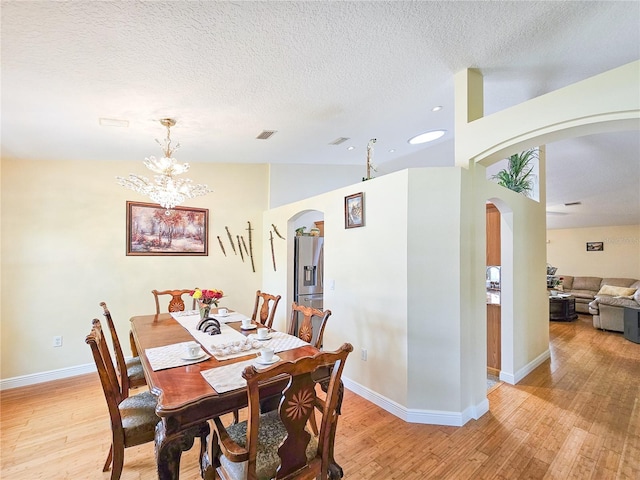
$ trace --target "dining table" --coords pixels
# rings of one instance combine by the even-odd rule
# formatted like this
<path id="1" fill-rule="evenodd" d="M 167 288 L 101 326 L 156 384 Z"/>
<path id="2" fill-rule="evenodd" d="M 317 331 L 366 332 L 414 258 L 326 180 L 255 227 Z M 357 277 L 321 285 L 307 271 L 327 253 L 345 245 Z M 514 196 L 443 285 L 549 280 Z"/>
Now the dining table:
<path id="1" fill-rule="evenodd" d="M 250 329 L 242 329 L 241 319 L 247 316 L 229 309 L 226 315 L 219 315 L 214 307 L 209 315 L 219 321 L 221 333 L 210 335 L 197 329 L 200 319 L 198 310 L 135 316 L 131 318 L 131 332 L 137 348 L 150 392 L 157 397 L 156 413 L 160 418 L 155 434 L 155 450 L 159 480 L 174 480 L 179 478 L 181 453 L 192 448 L 196 438 L 200 438 L 200 473 L 204 480 L 215 479 L 215 469 L 207 446 L 210 427 L 208 420 L 247 407 L 247 394 L 246 383 L 241 375 L 243 369 L 252 364 L 261 367 L 257 362 L 260 348 L 267 345 L 274 349 L 278 361 L 291 361 L 318 353 L 318 349 L 294 336 L 269 329 L 269 340 L 257 340 L 256 329 L 264 326 L 254 322 Z M 265 399 L 279 395 L 285 383 L 283 379 L 265 385 L 259 393 Z M 188 359 L 186 344 L 195 341 L 200 343 L 202 350 L 200 358 Z M 332 458 L 333 471 L 342 477 L 342 470 Z"/>

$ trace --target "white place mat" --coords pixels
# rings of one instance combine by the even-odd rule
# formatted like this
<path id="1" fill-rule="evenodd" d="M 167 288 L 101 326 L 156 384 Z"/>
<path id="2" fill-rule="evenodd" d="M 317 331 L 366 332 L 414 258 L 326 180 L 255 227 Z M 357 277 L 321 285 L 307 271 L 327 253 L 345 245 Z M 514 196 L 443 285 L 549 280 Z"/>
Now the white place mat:
<path id="1" fill-rule="evenodd" d="M 261 345 L 260 348 L 265 347 L 273 348 L 275 353 L 294 349 L 302 346 L 311 345 L 297 337 L 281 332 L 273 331 L 270 332 L 271 338 L 270 340 L 257 340 L 257 334 L 252 334 L 248 335 L 248 339 L 259 341 Z"/>
<path id="2" fill-rule="evenodd" d="M 185 355 L 186 349 L 186 345 L 191 342 L 180 342 L 182 343 L 172 344 L 164 346 L 145 349 L 145 353 L 154 371 L 182 366 L 194 364 L 207 360 L 212 357 L 208 354 L 206 354 L 201 358 L 193 360 L 186 360 L 181 356 Z"/>
<path id="3" fill-rule="evenodd" d="M 200 372 L 204 378 L 212 387 L 217 393 L 222 393 L 241 388 L 246 388 L 246 381 L 242 376 L 242 372 L 247 366 L 252 365 L 255 359 L 248 360 L 236 363 L 203 371 Z"/>
<path id="4" fill-rule="evenodd" d="M 257 369 L 266 368 L 274 364 L 266 365 L 261 365 L 254 359 L 243 361 L 220 367 L 213 368 L 208 370 L 201 371 L 202 376 L 212 387 L 217 393 L 222 393 L 242 388 L 246 388 L 246 380 L 242 377 L 242 373 L 247 366 L 251 365 L 255 365 Z"/>

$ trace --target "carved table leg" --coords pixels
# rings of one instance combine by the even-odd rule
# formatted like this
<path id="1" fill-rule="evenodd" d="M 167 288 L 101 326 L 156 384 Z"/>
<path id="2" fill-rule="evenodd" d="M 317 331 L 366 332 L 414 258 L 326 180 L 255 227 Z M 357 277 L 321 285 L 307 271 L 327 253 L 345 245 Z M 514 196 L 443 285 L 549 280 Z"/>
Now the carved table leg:
<path id="1" fill-rule="evenodd" d="M 167 437 L 164 422 L 159 422 L 156 427 L 155 442 L 155 449 L 157 465 L 158 480 L 178 480 L 179 476 L 181 455 L 183 451 L 186 451 L 193 447 L 195 437 L 200 437 L 200 468 L 202 479 L 213 479 L 213 470 L 207 452 L 207 437 L 210 431 L 209 423 L 205 422 L 197 426 L 188 429 L 175 436 Z"/>
<path id="2" fill-rule="evenodd" d="M 328 471 L 330 480 L 340 480 L 343 476 L 343 471 L 340 465 L 335 461 L 334 454 L 334 442 L 330 442 L 328 455 L 329 461 Z M 338 418 L 341 413 L 341 409 L 344 393 L 344 387 L 341 380 L 338 389 L 338 400 L 336 406 L 336 416 L 331 425 L 331 430 L 330 434 L 331 438 L 335 439 Z M 324 392 L 327 392 L 329 380 L 320 382 L 321 388 Z"/>

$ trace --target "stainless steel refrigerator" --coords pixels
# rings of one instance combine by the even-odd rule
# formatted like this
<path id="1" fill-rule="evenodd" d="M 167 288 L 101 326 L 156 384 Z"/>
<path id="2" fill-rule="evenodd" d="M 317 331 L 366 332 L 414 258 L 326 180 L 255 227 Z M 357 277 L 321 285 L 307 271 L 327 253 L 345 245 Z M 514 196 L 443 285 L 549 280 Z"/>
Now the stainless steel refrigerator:
<path id="1" fill-rule="evenodd" d="M 324 237 L 302 236 L 295 237 L 294 262 L 294 299 L 297 304 L 323 310 L 323 249 Z M 316 328 L 319 327 L 314 324 L 314 340 L 317 332 Z"/>

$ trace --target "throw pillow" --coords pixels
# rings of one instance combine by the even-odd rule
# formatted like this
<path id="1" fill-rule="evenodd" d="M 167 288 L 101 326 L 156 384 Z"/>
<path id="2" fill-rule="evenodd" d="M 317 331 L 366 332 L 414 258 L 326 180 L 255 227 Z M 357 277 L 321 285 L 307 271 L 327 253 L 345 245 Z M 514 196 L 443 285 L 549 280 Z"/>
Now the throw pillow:
<path id="1" fill-rule="evenodd" d="M 634 288 L 620 287 L 607 285 L 603 285 L 597 295 L 605 295 L 616 296 L 627 297 L 631 298 L 637 290 Z"/>

